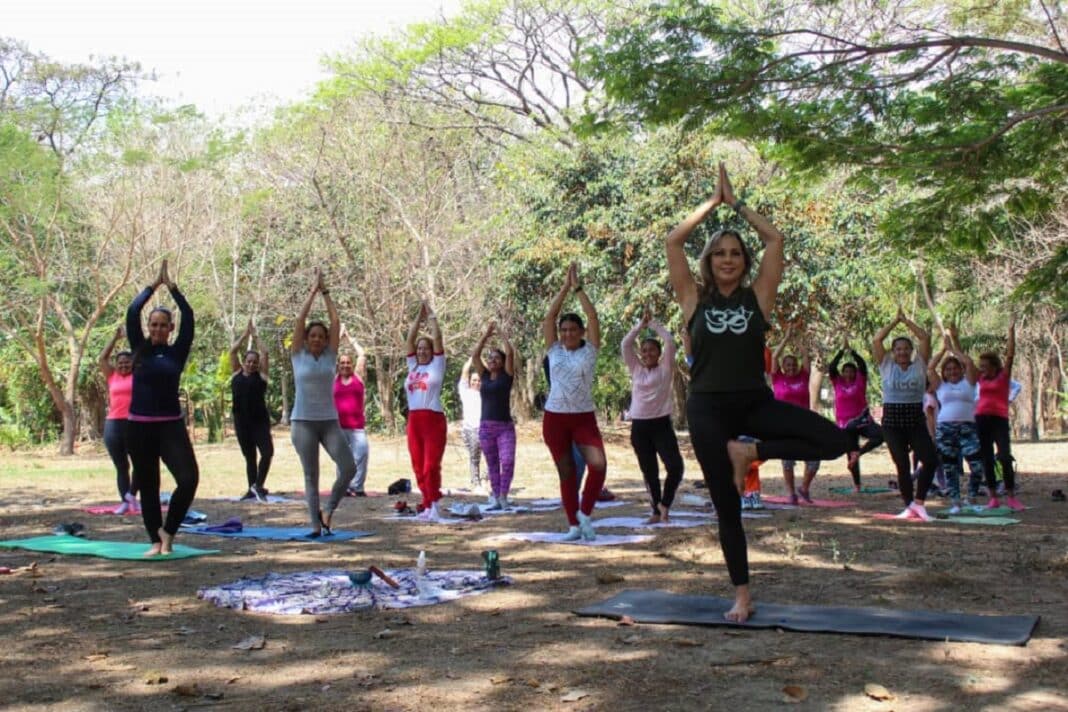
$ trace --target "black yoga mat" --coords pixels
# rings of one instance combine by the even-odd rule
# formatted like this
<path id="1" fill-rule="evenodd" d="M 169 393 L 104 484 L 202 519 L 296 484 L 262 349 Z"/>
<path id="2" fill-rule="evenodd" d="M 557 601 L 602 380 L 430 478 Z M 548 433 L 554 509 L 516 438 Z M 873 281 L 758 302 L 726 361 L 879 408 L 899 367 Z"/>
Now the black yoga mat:
<path id="1" fill-rule="evenodd" d="M 710 596 L 683 595 L 661 591 L 626 590 L 603 602 L 575 611 L 580 616 L 596 616 L 618 619 L 625 615 L 640 623 L 659 623 L 760 628 L 779 628 L 795 631 L 889 636 L 933 640 L 944 640 L 1025 646 L 1040 618 L 1031 615 L 992 616 L 945 612 L 917 611 L 903 611 L 881 608 L 857 608 L 804 605 L 783 605 L 758 602 L 756 614 L 743 624 L 728 622 L 722 616 L 732 605 L 732 600 Z"/>

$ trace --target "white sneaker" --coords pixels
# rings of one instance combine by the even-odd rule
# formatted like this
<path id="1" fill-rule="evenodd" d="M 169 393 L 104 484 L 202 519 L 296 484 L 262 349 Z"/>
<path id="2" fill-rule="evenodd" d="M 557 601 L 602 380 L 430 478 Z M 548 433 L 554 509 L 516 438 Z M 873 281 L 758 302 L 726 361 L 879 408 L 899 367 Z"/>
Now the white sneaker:
<path id="1" fill-rule="evenodd" d="M 596 539 L 596 533 L 592 523 L 592 519 L 589 515 L 579 512 L 577 515 L 579 522 L 579 528 L 582 539 L 589 541 Z"/>
<path id="2" fill-rule="evenodd" d="M 433 515 L 433 504 L 432 506 L 424 509 L 416 515 L 416 518 L 421 521 L 432 521 Z"/>
<path id="3" fill-rule="evenodd" d="M 438 504 L 435 500 L 427 511 L 430 513 L 428 517 L 428 521 L 437 521 L 441 519 L 441 516 Z"/>
<path id="4" fill-rule="evenodd" d="M 510 509 L 513 505 L 508 499 L 507 495 L 503 495 L 497 498 L 497 502 L 502 510 Z"/>
<path id="5" fill-rule="evenodd" d="M 960 505 L 954 505 L 948 509 L 948 514 L 953 515 L 960 514 L 962 510 Z"/>
<path id="6" fill-rule="evenodd" d="M 251 485 L 250 490 L 253 494 L 256 500 L 260 503 L 266 504 L 268 501 L 266 494 L 256 485 Z"/>
<path id="7" fill-rule="evenodd" d="M 749 496 L 751 505 L 751 509 L 756 510 L 764 509 L 765 508 L 762 502 L 760 492 L 754 492 Z"/>
<path id="8" fill-rule="evenodd" d="M 499 498 L 495 496 L 491 495 L 488 499 L 487 504 L 487 511 L 496 511 L 502 509 Z"/>
<path id="9" fill-rule="evenodd" d="M 118 515 L 122 515 L 127 513 L 130 509 L 130 503 L 125 498 L 115 510 L 114 514 Z"/>
<path id="10" fill-rule="evenodd" d="M 575 541 L 581 539 L 581 534 L 579 526 L 571 526 L 567 532 L 563 537 L 563 541 Z"/>
<path id="11" fill-rule="evenodd" d="M 914 502 L 908 505 L 908 509 L 912 514 L 916 518 L 926 522 L 931 522 L 934 518 L 930 516 L 926 510 L 925 505 Z"/>
<path id="12" fill-rule="evenodd" d="M 894 517 L 897 519 L 910 519 L 915 518 L 910 505 L 903 510 Z"/>
<path id="13" fill-rule="evenodd" d="M 741 498 L 741 508 L 743 511 L 752 509 L 752 503 L 751 499 L 749 495 L 742 495 Z"/>

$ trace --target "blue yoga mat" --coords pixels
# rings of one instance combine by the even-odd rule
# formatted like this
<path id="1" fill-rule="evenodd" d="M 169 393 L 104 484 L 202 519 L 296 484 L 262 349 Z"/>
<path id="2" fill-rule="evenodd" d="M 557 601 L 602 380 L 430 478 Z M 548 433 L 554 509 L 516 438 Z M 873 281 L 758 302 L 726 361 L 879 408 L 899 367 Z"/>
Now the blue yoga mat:
<path id="1" fill-rule="evenodd" d="M 859 608 L 801 605 L 780 605 L 757 601 L 755 614 L 744 624 L 729 622 L 722 615 L 732 607 L 732 600 L 710 596 L 685 595 L 653 590 L 626 590 L 603 602 L 575 611 L 579 616 L 597 616 L 618 619 L 625 615 L 640 623 L 665 623 L 716 626 L 735 626 L 755 628 L 780 628 L 794 631 L 888 636 L 941 641 L 945 640 L 1025 646 L 1040 618 L 1032 615 L 982 615 L 934 611 L 909 611 L 880 608 Z"/>
<path id="2" fill-rule="evenodd" d="M 373 536 L 375 532 L 359 531 L 342 531 L 334 530 L 332 534 L 313 538 L 306 536 L 311 530 L 307 527 L 246 527 L 238 532 L 227 532 L 209 531 L 204 528 L 186 529 L 184 533 L 233 538 L 259 539 L 281 541 L 294 541 L 324 543 L 330 543 L 344 541 Z"/>

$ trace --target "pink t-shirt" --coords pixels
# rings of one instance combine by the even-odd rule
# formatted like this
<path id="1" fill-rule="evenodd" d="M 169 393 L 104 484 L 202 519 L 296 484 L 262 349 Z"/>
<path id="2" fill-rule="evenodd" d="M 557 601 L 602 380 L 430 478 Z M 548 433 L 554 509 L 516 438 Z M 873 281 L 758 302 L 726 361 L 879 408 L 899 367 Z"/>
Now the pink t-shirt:
<path id="1" fill-rule="evenodd" d="M 132 396 L 133 378 L 132 373 L 124 377 L 114 370 L 107 380 L 109 396 L 109 403 L 107 419 L 124 420 L 128 418 Z"/>
<path id="2" fill-rule="evenodd" d="M 810 409 L 809 380 L 809 370 L 802 370 L 792 376 L 788 376 L 780 371 L 775 372 L 772 376 L 773 390 L 776 399 L 799 406 L 806 409 Z"/>
<path id="3" fill-rule="evenodd" d="M 655 368 L 648 368 L 643 365 L 636 351 L 636 338 L 640 329 L 640 323 L 632 328 L 624 337 L 621 348 L 623 358 L 632 378 L 632 400 L 630 408 L 630 416 L 631 420 L 653 419 L 671 415 L 673 408 L 673 377 L 676 349 L 672 336 L 659 322 L 651 321 L 650 326 L 660 337 L 663 349 L 660 361 Z"/>
<path id="4" fill-rule="evenodd" d="M 333 389 L 333 395 L 340 427 L 347 430 L 362 430 L 365 426 L 364 404 L 365 400 L 365 387 L 360 378 L 354 374 L 352 378 L 348 384 L 344 384 L 340 376 L 335 378 Z"/>
<path id="5" fill-rule="evenodd" d="M 839 427 L 844 427 L 849 421 L 862 414 L 868 407 L 866 392 L 866 377 L 858 372 L 854 380 L 847 384 L 841 376 L 831 377 L 831 381 L 833 385 L 835 394 L 835 410 L 836 420 Z"/>
<path id="6" fill-rule="evenodd" d="M 1003 368 L 994 378 L 985 378 L 981 376 L 978 381 L 979 389 L 979 397 L 975 411 L 975 415 L 988 415 L 1008 418 L 1009 412 L 1009 395 L 1010 381 L 1008 372 Z"/>

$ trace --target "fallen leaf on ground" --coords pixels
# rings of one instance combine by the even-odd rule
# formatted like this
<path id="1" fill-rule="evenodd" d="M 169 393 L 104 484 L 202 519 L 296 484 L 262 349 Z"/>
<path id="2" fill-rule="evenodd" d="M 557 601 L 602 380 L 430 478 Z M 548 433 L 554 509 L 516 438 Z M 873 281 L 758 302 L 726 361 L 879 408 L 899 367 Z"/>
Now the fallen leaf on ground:
<path id="1" fill-rule="evenodd" d="M 605 585 L 624 582 L 625 580 L 624 576 L 611 572 L 604 571 L 596 573 L 596 579 L 598 584 Z"/>
<path id="2" fill-rule="evenodd" d="M 234 650 L 259 650 L 264 648 L 266 643 L 265 637 L 263 636 L 252 635 L 231 646 Z"/>
<path id="3" fill-rule="evenodd" d="M 688 638 L 673 638 L 668 640 L 669 642 L 679 647 L 699 647 L 703 646 L 703 642 Z"/>
<path id="4" fill-rule="evenodd" d="M 525 682 L 529 687 L 536 688 L 540 687 L 541 684 L 539 680 L 532 678 L 528 678 Z"/>
<path id="5" fill-rule="evenodd" d="M 205 692 L 203 695 L 205 698 L 213 700 L 221 700 L 225 695 L 221 692 Z"/>
<path id="6" fill-rule="evenodd" d="M 802 702 L 808 698 L 808 692 L 806 688 L 798 685 L 786 685 L 782 690 L 784 694 L 783 698 L 783 702 L 790 703 L 798 703 Z"/>
<path id="7" fill-rule="evenodd" d="M 873 699 L 881 701 L 886 701 L 895 699 L 894 695 L 882 685 L 874 683 L 867 683 L 865 686 L 864 691 L 867 696 Z"/>
<path id="8" fill-rule="evenodd" d="M 241 679 L 241 676 L 230 677 L 226 682 L 227 685 L 232 684 Z"/>
<path id="9" fill-rule="evenodd" d="M 92 653 L 85 656 L 84 655 L 84 659 L 88 661 L 93 662 L 101 660 L 108 658 L 109 654 L 108 652 L 98 652 L 96 653 Z"/>
<path id="10" fill-rule="evenodd" d="M 624 615 L 619 619 L 618 624 L 620 626 L 633 626 L 637 624 L 635 620 L 630 616 Z"/>
<path id="11" fill-rule="evenodd" d="M 587 697 L 590 695 L 589 691 L 580 689 L 574 689 L 561 696 L 559 701 L 566 702 L 573 702 L 578 701 Z"/>
<path id="12" fill-rule="evenodd" d="M 201 691 L 196 683 L 190 684 L 179 684 L 171 691 L 176 695 L 188 697 L 195 697 L 200 695 Z"/>
<path id="13" fill-rule="evenodd" d="M 186 636 L 191 635 L 197 632 L 197 630 L 186 626 L 182 626 L 175 631 L 177 635 Z"/>

